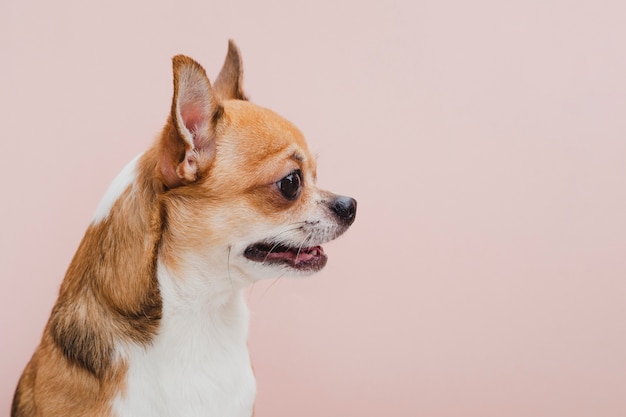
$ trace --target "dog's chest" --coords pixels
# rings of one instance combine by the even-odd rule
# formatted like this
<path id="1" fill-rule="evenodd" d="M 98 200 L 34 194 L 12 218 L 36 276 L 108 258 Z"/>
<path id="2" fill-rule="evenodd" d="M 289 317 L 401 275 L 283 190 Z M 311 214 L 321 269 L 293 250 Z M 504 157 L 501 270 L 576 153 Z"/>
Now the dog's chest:
<path id="1" fill-rule="evenodd" d="M 125 384 L 126 388 L 113 402 L 113 411 L 117 417 L 196 417 L 251 417 L 256 388 L 246 342 L 248 321 L 247 310 L 241 299 L 222 311 L 221 317 L 211 316 L 201 310 L 195 315 L 189 313 L 187 306 L 164 305 L 163 317 L 159 332 L 152 345 L 147 348 L 133 347 L 121 350 L 120 356 L 127 358 L 128 368 Z M 181 306 L 186 314 L 179 314 Z"/>

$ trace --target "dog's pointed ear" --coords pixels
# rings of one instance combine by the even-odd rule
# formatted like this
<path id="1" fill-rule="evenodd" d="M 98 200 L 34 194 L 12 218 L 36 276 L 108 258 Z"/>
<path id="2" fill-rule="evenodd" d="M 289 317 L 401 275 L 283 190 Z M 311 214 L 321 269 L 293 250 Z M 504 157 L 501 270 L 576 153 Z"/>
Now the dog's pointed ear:
<path id="1" fill-rule="evenodd" d="M 214 91 L 216 92 L 217 96 L 224 100 L 230 99 L 247 100 L 242 88 L 243 76 L 243 66 L 240 52 L 233 40 L 229 40 L 228 51 L 224 64 L 214 84 Z"/>
<path id="2" fill-rule="evenodd" d="M 171 109 L 170 122 L 164 133 L 161 150 L 160 169 L 165 185 L 171 188 L 197 180 L 203 171 L 210 164 L 215 152 L 214 134 L 215 124 L 224 111 L 213 90 L 203 67 L 192 59 L 183 55 L 178 55 L 173 58 L 174 93 Z"/>

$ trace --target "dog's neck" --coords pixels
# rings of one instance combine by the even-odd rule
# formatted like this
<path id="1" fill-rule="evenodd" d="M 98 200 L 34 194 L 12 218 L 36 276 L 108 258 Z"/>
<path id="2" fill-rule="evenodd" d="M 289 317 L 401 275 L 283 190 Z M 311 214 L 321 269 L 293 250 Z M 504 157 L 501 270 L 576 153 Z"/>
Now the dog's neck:
<path id="1" fill-rule="evenodd" d="M 241 288 L 231 286 L 225 281 L 223 276 L 206 273 L 194 275 L 177 276 L 167 267 L 159 262 L 157 274 L 163 302 L 163 309 L 162 326 L 167 330 L 169 323 L 178 322 L 188 328 L 191 333 L 195 332 L 195 327 L 203 327 L 207 325 L 219 330 L 218 335 L 211 331 L 204 332 L 209 338 L 220 337 L 227 337 L 229 343 L 237 343 L 245 346 L 247 342 L 248 324 L 248 312 Z"/>
<path id="2" fill-rule="evenodd" d="M 220 314 L 230 315 L 229 310 L 242 303 L 242 296 L 243 286 L 230 276 L 227 267 L 211 269 L 203 268 L 203 263 L 199 262 L 183 269 L 173 269 L 159 260 L 157 268 L 157 275 L 163 301 L 163 315 L 174 314 L 183 317 L 188 316 L 207 315 L 219 319 Z M 173 310 L 168 307 L 177 306 Z"/>
<path id="3" fill-rule="evenodd" d="M 248 310 L 240 287 L 233 286 L 225 279 L 224 270 L 208 271 L 191 267 L 184 270 L 172 268 L 159 260 L 156 268 L 162 302 L 162 315 L 158 332 L 147 348 L 132 347 L 123 353 L 124 362 L 129 364 L 126 382 L 126 390 L 115 398 L 112 408 L 120 415 L 192 415 L 251 416 L 256 389 L 247 346 L 248 332 Z"/>

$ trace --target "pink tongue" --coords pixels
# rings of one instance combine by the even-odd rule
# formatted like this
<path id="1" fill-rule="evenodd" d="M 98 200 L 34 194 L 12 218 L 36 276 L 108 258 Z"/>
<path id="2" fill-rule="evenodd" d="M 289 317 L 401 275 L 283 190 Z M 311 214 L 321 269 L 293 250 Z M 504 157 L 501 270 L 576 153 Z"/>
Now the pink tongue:
<path id="1" fill-rule="evenodd" d="M 296 263 L 298 261 L 307 261 L 314 258 L 316 256 L 313 254 L 317 254 L 317 251 L 314 250 L 313 252 L 300 252 L 295 259 Z"/>
<path id="2" fill-rule="evenodd" d="M 299 251 L 272 252 L 267 255 L 267 259 L 287 259 L 294 262 L 298 262 L 311 260 L 317 256 L 321 253 L 321 248 L 314 247 L 312 248 L 303 248 Z"/>

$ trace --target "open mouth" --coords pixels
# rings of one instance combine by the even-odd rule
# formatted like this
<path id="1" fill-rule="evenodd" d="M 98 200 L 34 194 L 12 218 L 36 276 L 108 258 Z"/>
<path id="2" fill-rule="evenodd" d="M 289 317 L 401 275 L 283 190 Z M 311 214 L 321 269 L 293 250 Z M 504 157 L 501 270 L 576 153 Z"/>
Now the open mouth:
<path id="1" fill-rule="evenodd" d="M 284 265 L 300 271 L 317 271 L 324 267 L 327 261 L 327 257 L 324 252 L 322 246 L 304 247 L 292 247 L 277 243 L 262 242 L 248 246 L 244 252 L 244 256 L 250 260 L 267 264 L 273 264 Z"/>

